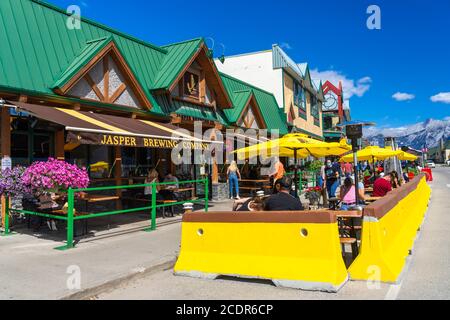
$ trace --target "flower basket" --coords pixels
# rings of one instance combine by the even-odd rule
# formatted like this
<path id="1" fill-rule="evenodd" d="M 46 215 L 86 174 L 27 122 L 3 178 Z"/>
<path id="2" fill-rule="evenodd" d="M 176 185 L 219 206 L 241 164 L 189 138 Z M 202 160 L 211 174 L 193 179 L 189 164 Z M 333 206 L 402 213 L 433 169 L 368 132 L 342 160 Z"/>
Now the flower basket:
<path id="1" fill-rule="evenodd" d="M 319 203 L 322 195 L 322 188 L 320 187 L 311 187 L 313 188 L 308 188 L 305 193 L 305 198 L 309 201 L 310 205 L 317 206 L 318 206 Z"/>
<path id="2" fill-rule="evenodd" d="M 0 172 L 0 195 L 9 197 L 13 197 L 23 195 L 30 192 L 29 187 L 23 183 L 23 177 L 25 169 L 19 166 L 12 169 L 5 169 Z"/>
<path id="3" fill-rule="evenodd" d="M 50 202 L 60 201 L 63 206 L 65 201 L 64 198 L 66 191 L 70 188 L 87 188 L 89 184 L 89 177 L 85 168 L 80 169 L 76 165 L 72 165 L 64 161 L 56 160 L 51 158 L 45 162 L 36 162 L 26 169 L 22 177 L 22 183 L 26 185 L 29 189 L 41 202 L 44 207 L 50 206 Z M 50 201 L 48 197 L 52 195 L 57 195 Z"/>

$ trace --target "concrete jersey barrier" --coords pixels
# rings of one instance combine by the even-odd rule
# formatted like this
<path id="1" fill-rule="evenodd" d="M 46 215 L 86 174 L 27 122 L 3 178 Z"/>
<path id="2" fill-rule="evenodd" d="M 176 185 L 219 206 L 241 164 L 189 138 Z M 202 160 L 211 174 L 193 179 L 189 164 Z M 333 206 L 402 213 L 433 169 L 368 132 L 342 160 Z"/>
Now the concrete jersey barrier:
<path id="1" fill-rule="evenodd" d="M 240 213 L 230 212 L 190 213 L 183 216 L 181 250 L 174 270 L 176 275 L 215 279 L 220 276 L 234 276 L 244 278 L 269 279 L 277 286 L 309 290 L 336 292 L 348 281 L 348 273 L 342 258 L 336 213 L 331 211 L 322 211 L 318 212 L 246 212 Z"/>
<path id="2" fill-rule="evenodd" d="M 364 209 L 364 217 L 360 251 L 359 255 L 349 268 L 349 272 L 352 280 L 376 280 L 389 283 L 397 283 L 400 279 L 406 263 L 406 259 L 409 255 L 425 216 L 432 191 L 426 182 L 425 174 L 421 174 L 407 184 L 391 192 L 383 198 L 372 204 Z"/>

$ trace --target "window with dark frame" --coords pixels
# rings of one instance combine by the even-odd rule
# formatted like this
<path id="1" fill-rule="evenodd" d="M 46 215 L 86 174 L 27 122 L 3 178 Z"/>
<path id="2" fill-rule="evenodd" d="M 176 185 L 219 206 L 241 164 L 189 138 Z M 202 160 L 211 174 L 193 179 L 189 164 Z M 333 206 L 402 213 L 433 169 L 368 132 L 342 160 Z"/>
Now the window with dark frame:
<path id="1" fill-rule="evenodd" d="M 306 118 L 306 105 L 305 92 L 299 82 L 295 81 L 294 82 L 294 105 L 299 108 L 299 114 L 302 118 Z"/>
<path id="2" fill-rule="evenodd" d="M 320 116 L 319 110 L 319 106 L 317 97 L 315 95 L 311 94 L 310 97 L 311 109 L 311 113 L 314 119 L 314 123 L 316 126 L 320 126 L 320 120 L 319 116 Z"/>

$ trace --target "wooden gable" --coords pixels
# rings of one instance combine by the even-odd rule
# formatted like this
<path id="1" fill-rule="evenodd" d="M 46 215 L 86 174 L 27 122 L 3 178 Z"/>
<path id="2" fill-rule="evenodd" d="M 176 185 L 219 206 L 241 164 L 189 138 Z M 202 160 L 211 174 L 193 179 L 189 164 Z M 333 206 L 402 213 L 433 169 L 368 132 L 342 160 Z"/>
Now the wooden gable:
<path id="1" fill-rule="evenodd" d="M 190 102 L 223 109 L 232 108 L 232 102 L 223 84 L 214 62 L 210 57 L 207 47 L 203 44 L 200 48 L 187 64 L 169 89 L 171 93 L 172 98 L 186 100 Z"/>
<path id="2" fill-rule="evenodd" d="M 64 86 L 55 90 L 58 94 L 93 101 L 119 105 L 134 108 L 140 108 L 151 109 L 152 106 L 145 93 L 113 41 L 107 45 L 78 71 Z"/>
<path id="3" fill-rule="evenodd" d="M 249 129 L 266 129 L 267 127 L 256 100 L 253 94 L 252 94 L 249 99 L 246 106 L 237 122 L 237 125 Z"/>

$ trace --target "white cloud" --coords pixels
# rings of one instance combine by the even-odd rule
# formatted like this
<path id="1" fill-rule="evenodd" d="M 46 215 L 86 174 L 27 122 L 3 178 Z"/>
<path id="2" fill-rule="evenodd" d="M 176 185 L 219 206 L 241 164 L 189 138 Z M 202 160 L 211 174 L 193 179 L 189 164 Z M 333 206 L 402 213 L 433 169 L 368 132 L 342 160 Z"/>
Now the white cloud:
<path id="1" fill-rule="evenodd" d="M 431 101 L 434 102 L 439 103 L 437 102 L 448 104 L 450 104 L 450 92 L 443 92 L 431 97 Z"/>
<path id="2" fill-rule="evenodd" d="M 320 79 L 323 83 L 328 80 L 337 87 L 340 81 L 342 81 L 344 93 L 345 105 L 349 106 L 349 101 L 353 96 L 362 97 L 370 88 L 372 82 L 371 78 L 367 76 L 356 80 L 347 78 L 347 76 L 342 73 L 338 71 L 332 70 L 320 71 L 317 69 L 313 69 L 311 72 L 311 79 Z"/>
<path id="3" fill-rule="evenodd" d="M 406 93 L 397 92 L 391 97 L 394 99 L 398 101 L 407 101 L 415 99 L 415 95 Z"/>
<path id="4" fill-rule="evenodd" d="M 280 45 L 280 47 L 284 49 L 291 50 L 292 48 L 292 46 L 290 44 L 286 42 L 282 42 Z"/>

